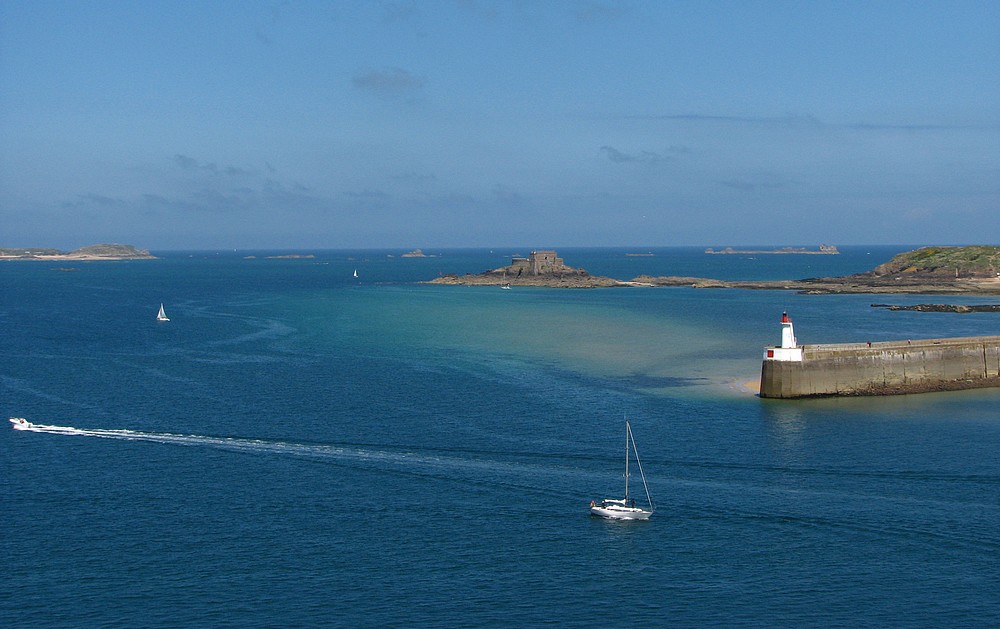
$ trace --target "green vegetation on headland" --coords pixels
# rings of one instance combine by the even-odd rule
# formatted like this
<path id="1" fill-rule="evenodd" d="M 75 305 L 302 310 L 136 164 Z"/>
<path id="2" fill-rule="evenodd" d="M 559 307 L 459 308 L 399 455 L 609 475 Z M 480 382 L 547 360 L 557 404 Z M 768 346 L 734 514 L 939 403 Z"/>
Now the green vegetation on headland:
<path id="1" fill-rule="evenodd" d="M 47 248 L 0 248 L 0 260 L 107 260 L 130 259 L 155 259 L 147 250 L 141 250 L 131 245 L 115 244 L 97 244 L 66 252 L 57 249 Z"/>
<path id="2" fill-rule="evenodd" d="M 877 267 L 871 272 L 871 276 L 904 275 L 926 277 L 1000 277 L 1000 246 L 932 247 L 926 247 L 896 255 L 888 262 Z"/>
<path id="3" fill-rule="evenodd" d="M 543 273 L 526 273 L 521 271 L 523 264 L 516 260 L 510 266 L 470 275 L 445 275 L 430 282 L 441 284 L 474 285 L 498 285 L 591 288 L 618 286 L 679 286 L 701 288 L 732 288 L 774 290 L 791 290 L 811 294 L 854 293 L 918 294 L 924 293 L 986 295 L 1000 294 L 1000 246 L 969 246 L 965 247 L 927 247 L 900 254 L 871 271 L 847 276 L 765 281 L 733 281 L 691 277 L 641 275 L 628 281 L 590 275 L 584 270 L 561 265 Z"/>

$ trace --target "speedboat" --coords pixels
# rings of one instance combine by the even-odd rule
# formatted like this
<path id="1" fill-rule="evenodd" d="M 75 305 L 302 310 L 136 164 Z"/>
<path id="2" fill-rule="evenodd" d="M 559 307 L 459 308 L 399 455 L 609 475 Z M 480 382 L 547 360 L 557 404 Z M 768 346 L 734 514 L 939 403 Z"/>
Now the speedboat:
<path id="1" fill-rule="evenodd" d="M 634 500 L 605 499 L 600 502 L 592 502 L 590 510 L 593 515 L 597 515 L 609 519 L 632 520 L 648 520 L 653 511 L 646 510 L 636 507 Z"/>
<path id="2" fill-rule="evenodd" d="M 12 417 L 8 419 L 11 423 L 14 430 L 26 430 L 30 429 L 34 426 L 25 419 L 16 417 Z"/>

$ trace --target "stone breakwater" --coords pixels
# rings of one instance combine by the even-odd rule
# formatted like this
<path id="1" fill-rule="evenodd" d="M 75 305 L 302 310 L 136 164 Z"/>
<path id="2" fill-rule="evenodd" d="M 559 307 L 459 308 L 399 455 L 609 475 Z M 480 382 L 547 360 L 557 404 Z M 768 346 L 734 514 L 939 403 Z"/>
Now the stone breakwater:
<path id="1" fill-rule="evenodd" d="M 765 398 L 802 398 L 806 397 L 890 395 L 979 388 L 1000 386 L 1000 336 L 951 338 L 866 343 L 801 345 L 801 360 L 763 360 L 760 382 L 760 397 Z"/>

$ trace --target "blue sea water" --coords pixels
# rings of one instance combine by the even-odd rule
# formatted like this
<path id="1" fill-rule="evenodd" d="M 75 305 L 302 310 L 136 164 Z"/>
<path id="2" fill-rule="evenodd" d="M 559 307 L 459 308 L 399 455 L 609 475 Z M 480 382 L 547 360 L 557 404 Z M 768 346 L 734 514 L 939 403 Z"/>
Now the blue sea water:
<path id="1" fill-rule="evenodd" d="M 1000 617 L 1000 389 L 883 398 L 761 401 L 744 384 L 758 379 L 762 346 L 779 341 L 779 317 L 788 309 L 803 343 L 1000 334 L 997 315 L 896 312 L 871 308 L 870 303 L 994 303 L 991 299 L 923 296 L 809 296 L 786 292 L 674 288 L 579 290 L 437 286 L 418 283 L 442 273 L 485 271 L 528 251 L 446 250 L 427 258 L 402 258 L 399 251 L 316 251 L 313 258 L 271 259 L 282 252 L 163 252 L 158 260 L 84 263 L 10 262 L 0 265 L 0 412 L 54 428 L 35 433 L 0 429 L 0 562 L 6 582 L 0 597 L 0 625 L 14 627 L 253 626 L 591 626 L 611 622 L 628 626 L 996 627 Z M 560 249 L 568 264 L 626 280 L 640 274 L 773 279 L 836 275 L 866 270 L 906 248 L 844 248 L 842 256 L 710 256 L 697 249 L 655 249 L 651 258 L 626 249 Z M 588 516 L 588 501 L 621 493 L 624 415 L 631 421 L 657 511 L 648 523 L 612 523 Z M 162 301 L 171 322 L 153 321 Z"/>

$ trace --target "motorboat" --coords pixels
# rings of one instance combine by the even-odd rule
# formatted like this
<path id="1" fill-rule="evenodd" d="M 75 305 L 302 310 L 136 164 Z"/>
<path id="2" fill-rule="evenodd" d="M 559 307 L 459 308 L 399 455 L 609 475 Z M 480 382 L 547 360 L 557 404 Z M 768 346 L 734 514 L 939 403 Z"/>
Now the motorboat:
<path id="1" fill-rule="evenodd" d="M 13 429 L 18 430 L 27 430 L 32 429 L 33 425 L 25 419 L 16 417 L 12 417 L 8 419 L 12 425 Z"/>

